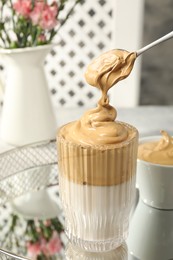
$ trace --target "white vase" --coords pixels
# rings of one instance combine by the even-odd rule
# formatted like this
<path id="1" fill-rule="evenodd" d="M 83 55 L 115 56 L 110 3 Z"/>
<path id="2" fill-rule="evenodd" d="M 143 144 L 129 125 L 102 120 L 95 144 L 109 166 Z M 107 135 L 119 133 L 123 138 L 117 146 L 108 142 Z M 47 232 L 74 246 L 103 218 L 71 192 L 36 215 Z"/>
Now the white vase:
<path id="1" fill-rule="evenodd" d="M 7 79 L 5 89 L 4 104 L 2 112 L 1 131 L 1 139 L 7 143 L 14 145 L 21 145 L 55 138 L 56 127 L 56 123 L 49 92 L 47 82 L 45 75 L 43 63 L 46 56 L 52 47 L 51 45 L 44 45 L 35 47 L 16 49 L 0 49 L 0 56 L 6 61 Z"/>

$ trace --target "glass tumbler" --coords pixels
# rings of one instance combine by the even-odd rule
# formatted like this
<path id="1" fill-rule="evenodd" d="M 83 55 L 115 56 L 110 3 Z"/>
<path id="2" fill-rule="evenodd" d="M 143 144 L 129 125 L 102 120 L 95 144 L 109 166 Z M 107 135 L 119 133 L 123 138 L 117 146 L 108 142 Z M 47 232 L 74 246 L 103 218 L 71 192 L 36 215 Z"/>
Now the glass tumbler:
<path id="1" fill-rule="evenodd" d="M 112 250 L 120 246 L 127 237 L 128 233 L 129 219 L 130 213 L 134 203 L 135 195 L 136 167 L 138 140 L 138 131 L 132 126 L 126 123 L 118 122 L 128 129 L 129 135 L 128 140 L 112 145 L 83 145 L 67 141 L 61 133 L 62 128 L 58 131 L 57 138 L 59 177 L 59 181 L 60 195 L 65 215 L 65 232 L 72 244 L 90 252 L 100 252 Z"/>

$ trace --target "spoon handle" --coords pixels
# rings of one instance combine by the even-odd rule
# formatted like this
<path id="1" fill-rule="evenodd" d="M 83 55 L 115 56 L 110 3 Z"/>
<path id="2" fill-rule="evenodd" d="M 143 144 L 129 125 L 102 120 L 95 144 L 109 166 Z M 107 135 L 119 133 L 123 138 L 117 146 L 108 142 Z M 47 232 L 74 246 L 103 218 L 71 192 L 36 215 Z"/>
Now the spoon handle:
<path id="1" fill-rule="evenodd" d="M 173 31 L 171 31 L 171 32 L 162 37 L 151 43 L 142 48 L 137 51 L 136 52 L 137 56 L 141 55 L 142 53 L 155 46 L 155 45 L 159 45 L 158 44 L 163 42 L 173 37 Z"/>

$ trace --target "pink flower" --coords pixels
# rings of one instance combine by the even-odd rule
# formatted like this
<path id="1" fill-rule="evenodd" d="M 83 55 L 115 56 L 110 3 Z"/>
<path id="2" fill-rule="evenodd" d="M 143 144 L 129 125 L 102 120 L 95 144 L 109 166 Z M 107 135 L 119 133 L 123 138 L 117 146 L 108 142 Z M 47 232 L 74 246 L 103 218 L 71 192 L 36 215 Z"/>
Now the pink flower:
<path id="1" fill-rule="evenodd" d="M 47 219 L 49 220 L 45 220 L 44 223 L 44 225 L 47 227 L 51 226 L 51 220 Z"/>
<path id="2" fill-rule="evenodd" d="M 38 25 L 43 29 L 51 30 L 52 29 L 56 26 L 57 22 L 58 6 L 56 2 L 55 1 L 50 5 L 47 4 L 43 1 L 39 1 L 37 2 L 36 2 L 34 7 L 29 16 L 32 21 L 32 22 L 34 25 Z"/>
<path id="3" fill-rule="evenodd" d="M 49 254 L 49 251 L 47 247 L 47 241 L 43 238 L 42 237 L 40 242 L 41 244 L 41 252 L 46 256 L 50 255 Z"/>
<path id="4" fill-rule="evenodd" d="M 46 4 L 45 5 L 44 9 L 42 13 L 40 22 L 39 23 L 40 27 L 43 29 L 51 30 L 52 29 L 56 26 L 57 22 L 56 16 L 57 16 L 58 11 L 58 7 L 56 3 L 55 2 L 50 6 Z"/>
<path id="5" fill-rule="evenodd" d="M 52 236 L 50 240 L 47 245 L 48 250 L 50 255 L 53 255 L 61 251 L 62 247 L 62 246 L 58 233 L 55 231 L 54 231 Z"/>
<path id="6" fill-rule="evenodd" d="M 34 243 L 30 243 L 30 241 L 27 245 L 27 249 L 30 256 L 35 257 L 37 257 L 41 252 L 41 246 L 39 242 Z"/>
<path id="7" fill-rule="evenodd" d="M 51 4 L 50 8 L 54 16 L 56 17 L 58 13 L 58 5 L 56 1 L 55 1 Z"/>
<path id="8" fill-rule="evenodd" d="M 45 4 L 44 2 L 36 2 L 34 8 L 29 15 L 30 19 L 31 19 L 33 24 L 36 25 L 38 25 L 40 21 L 43 10 L 44 10 Z"/>
<path id="9" fill-rule="evenodd" d="M 53 231 L 53 233 L 49 241 L 48 241 L 43 237 L 40 238 L 39 241 L 34 243 L 30 242 L 27 245 L 28 256 L 32 257 L 33 259 L 37 259 L 38 256 L 42 254 L 45 256 L 52 256 L 56 254 L 61 251 L 62 247 L 61 241 L 57 232 L 55 231 Z"/>
<path id="10" fill-rule="evenodd" d="M 46 36 L 44 34 L 40 34 L 38 37 L 38 42 L 42 43 L 46 42 Z M 48 227 L 50 225 L 44 225 Z"/>
<path id="11" fill-rule="evenodd" d="M 19 14 L 27 18 L 28 17 L 29 17 L 32 7 L 32 0 L 19 0 L 13 4 L 13 9 Z"/>

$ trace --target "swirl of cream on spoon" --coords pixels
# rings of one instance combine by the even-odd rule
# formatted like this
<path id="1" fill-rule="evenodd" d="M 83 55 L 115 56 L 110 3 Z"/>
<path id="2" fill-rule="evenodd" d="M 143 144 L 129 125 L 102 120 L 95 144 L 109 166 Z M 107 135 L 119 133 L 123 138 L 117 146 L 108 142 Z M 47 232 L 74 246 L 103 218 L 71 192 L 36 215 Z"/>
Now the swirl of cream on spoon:
<path id="1" fill-rule="evenodd" d="M 108 91 L 111 87 L 119 81 L 126 78 L 130 73 L 133 67 L 136 57 L 136 53 L 133 52 L 131 53 L 124 50 L 111 50 L 101 55 L 95 59 L 91 63 L 87 68 L 85 75 L 86 81 L 91 85 L 100 89 L 102 93 L 101 99 L 100 99 L 96 108 L 88 111 L 84 114 L 80 120 L 73 122 L 66 127 L 64 135 L 67 139 L 77 143 L 88 145 L 109 145 L 122 142 L 128 139 L 130 135 L 129 129 L 127 129 L 125 125 L 120 123 L 115 120 L 117 115 L 116 109 L 109 104 Z"/>

